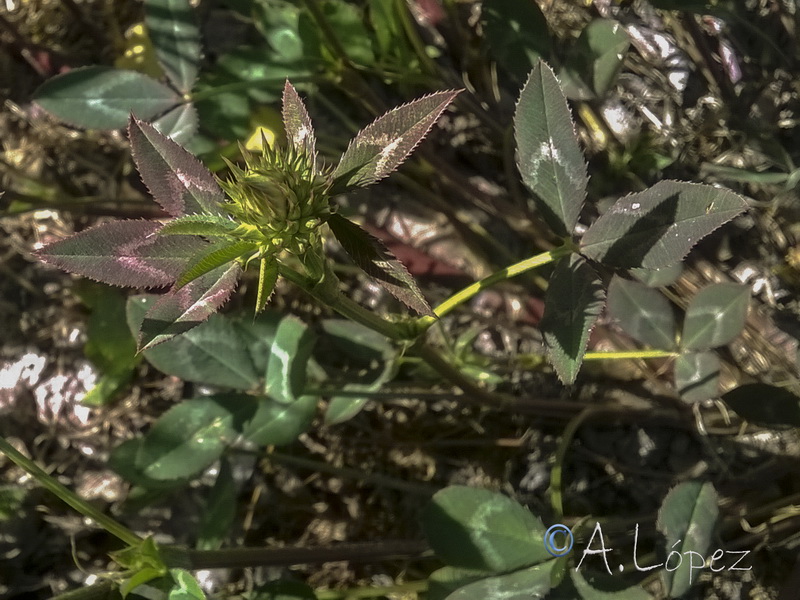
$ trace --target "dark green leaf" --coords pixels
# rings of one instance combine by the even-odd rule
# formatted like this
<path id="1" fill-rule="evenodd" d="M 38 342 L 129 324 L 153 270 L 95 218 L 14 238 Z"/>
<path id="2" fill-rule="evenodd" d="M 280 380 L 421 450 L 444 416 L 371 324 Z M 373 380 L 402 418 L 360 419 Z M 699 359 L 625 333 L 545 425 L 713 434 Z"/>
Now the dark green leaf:
<path id="1" fill-rule="evenodd" d="M 152 126 L 136 118 L 131 118 L 129 128 L 132 155 L 142 179 L 157 202 L 171 215 L 177 217 L 189 214 L 202 213 L 223 216 L 221 205 L 225 198 L 224 194 L 211 173 L 190 153 L 158 131 Z"/>
<path id="2" fill-rule="evenodd" d="M 186 94 L 191 91 L 197 75 L 201 52 L 199 31 L 192 6 L 188 0 L 145 0 L 145 23 L 158 59 L 167 76 L 177 89 Z"/>
<path id="3" fill-rule="evenodd" d="M 442 91 L 428 95 L 393 109 L 380 117 L 358 133 L 350 143 L 333 173 L 338 188 L 363 187 L 371 184 L 385 177 L 401 165 L 413 150 L 418 145 L 459 91 Z"/>
<path id="4" fill-rule="evenodd" d="M 298 436 L 308 430 L 316 413 L 317 399 L 311 396 L 302 396 L 289 404 L 268 398 L 260 398 L 254 415 L 243 431 L 244 437 L 253 443 L 260 445 L 285 445 L 294 442 Z"/>
<path id="5" fill-rule="evenodd" d="M 684 401 L 692 403 L 718 397 L 719 388 L 720 360 L 715 352 L 690 352 L 679 355 L 676 359 L 674 369 L 675 386 Z"/>
<path id="6" fill-rule="evenodd" d="M 691 556 L 683 553 L 690 551 L 697 553 L 693 559 L 695 565 L 701 564 L 709 549 L 718 516 L 718 496 L 712 484 L 694 481 L 679 484 L 666 495 L 658 514 L 657 528 L 665 537 L 665 552 L 668 556 L 664 567 L 674 567 L 679 562 L 674 553 L 670 562 L 670 552 L 678 552 L 682 560 L 679 567 L 671 571 L 667 568 L 662 571 L 665 586 L 670 598 L 677 598 L 684 594 L 697 579 L 697 573 L 689 568 Z"/>
<path id="7" fill-rule="evenodd" d="M 215 483 L 208 496 L 200 520 L 197 546 L 199 550 L 217 550 L 229 534 L 236 512 L 236 502 L 237 490 L 228 459 L 223 456 L 220 462 L 220 468 Z"/>
<path id="8" fill-rule="evenodd" d="M 414 279 L 407 270 L 385 247 L 381 242 L 357 225 L 338 214 L 333 214 L 327 222 L 333 234 L 356 265 L 363 270 L 396 298 L 412 309 L 423 315 L 434 315 L 432 310 L 419 289 Z"/>
<path id="9" fill-rule="evenodd" d="M 230 237 L 232 232 L 238 227 L 237 223 L 229 219 L 219 216 L 204 214 L 193 214 L 174 219 L 165 223 L 159 233 L 161 235 L 199 235 L 213 237 Z"/>
<path id="10" fill-rule="evenodd" d="M 432 573 L 429 577 L 429 587 L 426 596 L 427 600 L 445 600 L 454 592 L 464 586 L 492 575 L 484 571 L 461 569 L 450 567 L 444 567 Z"/>
<path id="11" fill-rule="evenodd" d="M 233 326 L 242 340 L 242 344 L 247 350 L 257 373 L 265 374 L 273 342 L 278 326 L 284 315 L 276 311 L 265 311 L 255 317 L 244 314 L 231 318 Z"/>
<path id="12" fill-rule="evenodd" d="M 287 80 L 284 87 L 282 116 L 287 139 L 293 147 L 316 160 L 316 143 L 314 129 L 304 104 L 294 87 Z"/>
<path id="13" fill-rule="evenodd" d="M 582 252 L 589 258 L 614 267 L 631 268 L 635 267 L 662 268 L 680 262 L 698 241 L 745 210 L 748 206 L 741 197 L 731 191 L 704 185 L 673 181 L 662 181 L 647 190 L 621 198 L 587 230 L 581 241 Z"/>
<path id="14" fill-rule="evenodd" d="M 242 240 L 240 241 L 222 241 L 215 243 L 192 257 L 185 269 L 178 278 L 176 282 L 176 288 L 180 288 L 197 279 L 231 262 L 247 253 L 254 252 L 258 246 L 252 242 Z"/>
<path id="15" fill-rule="evenodd" d="M 315 337 L 302 321 L 288 314 L 279 324 L 273 341 L 268 362 L 266 378 L 266 392 L 272 398 L 281 403 L 289 404 L 302 396 L 306 385 L 306 378 L 307 366 L 315 341 Z"/>
<path id="16" fill-rule="evenodd" d="M 468 584 L 452 593 L 446 600 L 484 600 L 501 598 L 505 600 L 538 600 L 543 598 L 547 595 L 551 588 L 552 569 L 557 561 L 549 560 L 550 561 L 508 574 L 490 577 Z"/>
<path id="17" fill-rule="evenodd" d="M 700 290 L 691 301 L 687 309 L 681 340 L 681 346 L 686 349 L 703 350 L 727 344 L 740 334 L 745 325 L 750 297 L 750 289 L 746 286 L 733 283 L 719 283 L 710 285 Z"/>
<path id="18" fill-rule="evenodd" d="M 635 268 L 630 270 L 631 274 L 644 284 L 652 288 L 669 286 L 676 282 L 683 272 L 683 263 L 676 263 L 670 266 L 657 269 Z"/>
<path id="19" fill-rule="evenodd" d="M 538 5 L 534 2 L 515 0 L 494 0 L 482 4 L 485 17 L 485 33 L 490 52 L 497 62 L 513 75 L 521 83 L 525 81 L 533 67 L 541 59 L 548 59 L 551 51 L 547 21 Z"/>
<path id="20" fill-rule="evenodd" d="M 146 476 L 156 480 L 183 479 L 191 477 L 205 469 L 220 457 L 226 446 L 233 441 L 242 422 L 252 414 L 252 406 L 241 397 L 235 396 L 210 396 L 184 401 L 165 412 L 146 434 L 139 448 L 135 462 L 136 466 Z"/>
<path id="21" fill-rule="evenodd" d="M 577 569 L 570 569 L 570 574 L 573 582 L 582 600 L 651 600 L 652 596 L 642 588 L 638 587 L 631 587 L 623 590 L 615 591 L 601 591 L 591 586 L 584 577 L 581 571 Z"/>
<path id="22" fill-rule="evenodd" d="M 136 438 L 125 441 L 113 449 L 110 454 L 108 463 L 110 468 L 129 482 L 136 486 L 139 492 L 144 496 L 149 496 L 149 502 L 160 494 L 185 484 L 188 480 L 183 479 L 177 480 L 158 480 L 148 476 L 137 466 L 136 459 L 143 442 L 143 438 Z"/>
<path id="23" fill-rule="evenodd" d="M 605 296 L 601 282 L 592 268 L 579 256 L 574 254 L 559 261 L 551 278 L 545 298 L 545 308 L 541 326 L 550 359 L 561 381 L 569 386 L 575 381 L 587 347 L 590 332 L 603 308 Z"/>
<path id="24" fill-rule="evenodd" d="M 273 292 L 278 279 L 279 274 L 277 261 L 272 257 L 268 258 L 262 258 L 260 261 L 260 267 L 256 308 L 256 314 L 260 313 L 266 306 Z"/>
<path id="25" fill-rule="evenodd" d="M 43 261 L 73 273 L 112 285 L 145 288 L 166 286 L 174 283 L 189 258 L 209 245 L 197 237 L 164 237 L 157 235 L 161 224 L 154 222 L 129 220 L 103 223 L 46 246 L 36 253 Z"/>
<path id="26" fill-rule="evenodd" d="M 198 129 L 198 118 L 197 111 L 192 103 L 184 103 L 171 110 L 153 122 L 155 128 L 178 144 L 186 144 L 194 137 Z"/>
<path id="27" fill-rule="evenodd" d="M 635 339 L 654 348 L 667 350 L 675 347 L 676 322 L 672 308 L 669 302 L 661 293 L 642 284 L 615 276 L 610 284 L 608 294 L 608 306 L 609 314 L 618 321 L 621 328 Z"/>
<path id="28" fill-rule="evenodd" d="M 552 71 L 544 62 L 538 61 L 521 92 L 514 119 L 514 128 L 517 147 L 517 162 L 524 184 L 534 195 L 537 210 L 559 236 L 571 235 L 576 223 L 584 201 L 587 182 L 586 165 L 577 140 L 574 127 L 566 100 Z"/>
<path id="29" fill-rule="evenodd" d="M 146 75 L 137 72 L 102 66 L 92 66 L 75 69 L 47 80 L 34 92 L 34 100 L 49 113 L 74 126 L 98 129 L 116 129 L 125 127 L 132 112 L 142 119 L 151 119 L 182 101 L 172 90 Z"/>
<path id="30" fill-rule="evenodd" d="M 630 43 L 628 36 L 621 24 L 611 19 L 595 19 L 584 28 L 575 46 L 566 59 L 563 76 L 564 90 L 568 97 L 580 99 L 605 96 L 615 81 Z"/>
<path id="31" fill-rule="evenodd" d="M 452 486 L 437 492 L 423 513 L 422 521 L 425 534 L 431 546 L 438 556 L 450 566 L 496 572 L 503 572 L 543 562 L 551 558 L 545 549 L 543 538 L 545 529 L 540 520 L 515 501 L 503 495 L 486 490 L 459 486 Z"/>
<path id="32" fill-rule="evenodd" d="M 143 320 L 138 340 L 139 350 L 146 350 L 187 332 L 209 318 L 214 313 L 226 302 L 234 290 L 241 274 L 241 269 L 237 263 L 220 267 L 199 277 L 180 289 L 173 289 L 161 296 L 148 311 Z"/>
<path id="33" fill-rule="evenodd" d="M 253 364 L 248 347 L 249 338 L 245 337 L 234 321 L 222 315 L 211 315 L 209 320 L 184 334 L 156 347 L 144 351 L 145 358 L 154 366 L 163 372 L 185 380 L 244 390 L 253 389 L 258 385 L 260 377 Z M 131 331 L 138 332 L 148 309 L 157 300 L 157 296 L 137 296 L 129 299 L 127 309 L 128 325 Z"/>
<path id="34" fill-rule="evenodd" d="M 767 426 L 787 426 L 800 427 L 800 398 L 785 388 L 759 383 L 741 385 L 725 394 L 721 397 L 732 409 L 744 419 L 756 424 Z"/>

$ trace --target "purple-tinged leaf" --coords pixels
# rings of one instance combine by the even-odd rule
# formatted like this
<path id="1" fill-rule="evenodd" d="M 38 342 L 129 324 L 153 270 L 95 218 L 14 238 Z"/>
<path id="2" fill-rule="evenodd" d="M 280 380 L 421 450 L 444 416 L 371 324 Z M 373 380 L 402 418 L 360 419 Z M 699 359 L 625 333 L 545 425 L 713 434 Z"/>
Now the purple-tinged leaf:
<path id="1" fill-rule="evenodd" d="M 272 257 L 260 259 L 260 267 L 256 308 L 256 314 L 260 313 L 266 306 L 274 290 L 278 277 L 279 271 L 277 261 Z"/>
<path id="2" fill-rule="evenodd" d="M 397 168 L 402 163 L 425 136 L 445 109 L 461 90 L 451 90 L 431 94 L 395 108 L 380 117 L 358 133 L 348 146 L 333 174 L 338 188 L 343 189 L 354 186 L 363 187 L 382 179 Z"/>
<path id="3" fill-rule="evenodd" d="M 200 235 L 212 237 L 230 237 L 232 232 L 238 227 L 237 223 L 229 219 L 212 215 L 200 214 L 196 214 L 177 218 L 166 222 L 160 231 L 160 235 Z"/>
<path id="4" fill-rule="evenodd" d="M 337 214 L 333 214 L 327 222 L 332 232 L 343 248 L 356 264 L 396 298 L 420 314 L 434 316 L 433 311 L 423 296 L 414 279 L 404 266 L 385 248 L 381 242 L 356 224 Z"/>
<path id="5" fill-rule="evenodd" d="M 224 200 L 224 195 L 215 178 L 193 155 L 150 125 L 132 116 L 129 125 L 129 135 L 133 157 L 140 175 L 156 201 L 171 215 L 177 217 L 188 214 L 201 213 L 220 215 L 224 214 L 221 204 Z"/>
<path id="6" fill-rule="evenodd" d="M 190 259 L 187 267 L 179 276 L 176 283 L 176 288 L 181 288 L 196 279 L 238 258 L 246 253 L 255 251 L 257 247 L 255 243 L 244 241 L 225 241 L 209 245 Z"/>
<path id="7" fill-rule="evenodd" d="M 161 226 L 158 222 L 128 220 L 101 224 L 49 245 L 36 252 L 38 257 L 48 263 L 73 273 L 106 283 L 119 286 L 153 288 L 172 284 L 183 270 L 188 260 L 209 245 L 199 237 L 185 236 L 161 236 L 157 234 Z"/>
<path id="8" fill-rule="evenodd" d="M 747 204 L 743 198 L 731 191 L 706 185 L 665 180 L 646 190 L 628 195 L 620 199 L 589 227 L 581 241 L 581 252 L 589 258 L 610 266 L 625 268 L 642 267 L 654 269 L 670 266 L 682 260 L 699 240 L 747 209 Z"/>
<path id="9" fill-rule="evenodd" d="M 284 127 L 288 141 L 296 150 L 302 150 L 311 157 L 314 165 L 316 164 L 315 133 L 309 116 L 304 103 L 291 83 L 287 79 L 283 93 L 283 105 L 282 112 Z"/>
<path id="10" fill-rule="evenodd" d="M 201 276 L 179 289 L 173 289 L 161 296 L 147 312 L 141 325 L 138 343 L 138 351 L 143 351 L 183 333 L 195 327 L 217 311 L 228 299 L 236 287 L 242 269 L 236 262 L 216 269 Z"/>
<path id="11" fill-rule="evenodd" d="M 545 310 L 541 323 L 541 327 L 550 359 L 560 380 L 566 385 L 570 385 L 575 381 L 586 350 L 590 333 L 604 305 L 605 296 L 601 281 L 590 265 L 576 253 L 559 261 L 551 278 L 545 298 Z"/>

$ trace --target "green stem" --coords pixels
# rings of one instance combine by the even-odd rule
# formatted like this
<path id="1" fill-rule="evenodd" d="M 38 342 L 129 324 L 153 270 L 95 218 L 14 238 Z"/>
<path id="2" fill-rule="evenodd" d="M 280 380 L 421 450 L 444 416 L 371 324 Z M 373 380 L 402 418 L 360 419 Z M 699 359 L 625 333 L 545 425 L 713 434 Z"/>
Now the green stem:
<path id="1" fill-rule="evenodd" d="M 128 545 L 134 546 L 140 544 L 143 540 L 137 535 L 110 517 L 101 512 L 61 484 L 36 464 L 18 451 L 2 437 L 0 437 L 0 449 L 10 460 L 33 476 L 42 486 L 43 486 L 68 505 L 86 517 L 90 518 L 101 527 Z"/>
<path id="2" fill-rule="evenodd" d="M 593 360 L 643 360 L 648 359 L 671 358 L 677 357 L 679 353 L 674 351 L 660 350 L 633 350 L 631 351 L 608 351 L 586 352 L 583 358 L 584 361 Z M 515 364 L 521 366 L 535 367 L 543 364 L 546 360 L 546 355 L 542 354 L 520 354 L 513 358 Z"/>
<path id="3" fill-rule="evenodd" d="M 434 310 L 435 315 L 440 318 L 448 314 L 454 309 L 472 298 L 480 292 L 499 282 L 507 280 L 535 268 L 548 264 L 573 251 L 572 245 L 565 244 L 553 250 L 545 252 L 529 258 L 498 271 L 483 279 L 466 287 L 453 295 L 437 306 Z M 424 331 L 436 322 L 436 317 L 425 316 L 418 320 L 419 327 Z"/>

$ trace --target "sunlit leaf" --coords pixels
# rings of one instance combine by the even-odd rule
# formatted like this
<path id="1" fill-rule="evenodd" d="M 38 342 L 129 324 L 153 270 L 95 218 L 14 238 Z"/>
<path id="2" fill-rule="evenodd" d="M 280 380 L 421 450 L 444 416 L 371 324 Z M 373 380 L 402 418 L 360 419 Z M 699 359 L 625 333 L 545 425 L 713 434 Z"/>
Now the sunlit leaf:
<path id="1" fill-rule="evenodd" d="M 154 127 L 178 144 L 186 144 L 194 137 L 197 132 L 198 126 L 198 118 L 197 111 L 193 104 L 187 102 L 174 108 L 153 122 Z"/>
<path id="2" fill-rule="evenodd" d="M 673 181 L 661 181 L 649 189 L 623 197 L 610 208 L 587 230 L 581 241 L 581 250 L 587 257 L 610 266 L 626 268 L 640 267 L 661 268 L 680 262 L 698 241 L 745 210 L 748 206 L 741 197 L 730 191 L 705 185 Z"/>
<path id="3" fill-rule="evenodd" d="M 545 298 L 545 308 L 541 326 L 550 359 L 561 381 L 569 386 L 575 381 L 585 353 L 590 333 L 603 307 L 605 296 L 601 281 L 590 265 L 578 255 L 574 254 L 559 261 L 551 278 Z"/>
<path id="4" fill-rule="evenodd" d="M 34 92 L 34 100 L 49 113 L 74 126 L 97 129 L 117 129 L 125 127 L 132 112 L 142 119 L 150 119 L 178 104 L 182 99 L 166 86 L 142 73 L 103 66 L 92 66 L 75 69 L 49 79 Z"/>
<path id="5" fill-rule="evenodd" d="M 385 248 L 381 242 L 353 222 L 337 214 L 333 214 L 327 222 L 333 234 L 356 265 L 363 270 L 405 305 L 423 315 L 433 315 L 432 310 L 419 289 L 414 279 L 405 267 Z"/>
<path id="6" fill-rule="evenodd" d="M 211 173 L 193 156 L 186 150 L 150 125 L 139 119 L 131 117 L 129 128 L 132 155 L 142 179 L 157 202 L 172 216 L 178 217 L 188 214 L 203 213 L 223 215 L 221 204 L 225 199 L 224 194 Z"/>
<path id="7" fill-rule="evenodd" d="M 316 153 L 316 143 L 314 129 L 304 104 L 294 87 L 287 80 L 284 88 L 282 116 L 287 138 L 296 149 L 301 150 L 315 161 Z"/>
<path id="8" fill-rule="evenodd" d="M 455 591 L 469 584 L 492 575 L 492 573 L 480 570 L 463 569 L 451 567 L 444 567 L 432 573 L 428 578 L 429 586 L 426 596 L 427 600 L 445 600 Z"/>
<path id="9" fill-rule="evenodd" d="M 188 261 L 188 265 L 176 280 L 176 287 L 180 288 L 200 277 L 218 268 L 231 262 L 247 253 L 255 251 L 257 247 L 255 243 L 244 241 L 220 241 L 199 252 Z"/>
<path id="10" fill-rule="evenodd" d="M 505 600 L 539 600 L 546 597 L 552 586 L 552 570 L 557 561 L 551 560 L 544 563 L 510 573 L 490 577 L 476 581 L 458 589 L 447 597 L 447 600 L 487 600 L 491 598 L 501 598 Z"/>
<path id="11" fill-rule="evenodd" d="M 143 350 L 151 348 L 186 332 L 208 319 L 213 314 L 226 302 L 236 287 L 241 271 L 240 266 L 235 263 L 230 265 L 223 265 L 195 279 L 190 283 L 178 289 L 173 289 L 161 296 L 145 315 L 138 340 L 139 349 Z"/>
<path id="12" fill-rule="evenodd" d="M 675 346 L 676 323 L 673 309 L 669 302 L 661 293 L 642 284 L 619 277 L 614 277 L 608 289 L 608 306 L 609 314 L 618 321 L 621 328 L 635 339 L 656 349 L 668 350 Z"/>
<path id="13" fill-rule="evenodd" d="M 732 409 L 744 419 L 753 423 L 765 426 L 787 426 L 800 427 L 800 397 L 784 388 L 761 383 L 753 383 L 740 386 L 724 394 L 722 398 Z"/>
<path id="14" fill-rule="evenodd" d="M 159 233 L 161 235 L 199 235 L 213 237 L 230 237 L 232 232 L 238 227 L 237 223 L 229 219 L 215 215 L 201 214 L 193 214 L 173 219 L 165 223 Z"/>
<path id="15" fill-rule="evenodd" d="M 652 288 L 669 286 L 676 282 L 683 272 L 683 263 L 676 263 L 670 266 L 657 269 L 634 268 L 629 271 L 634 277 L 647 286 Z"/>
<path id="16" fill-rule="evenodd" d="M 208 246 L 206 242 L 196 237 L 159 236 L 158 231 L 162 225 L 156 222 L 127 220 L 104 223 L 48 245 L 35 253 L 39 258 L 48 263 L 70 272 L 112 285 L 144 288 L 159 287 L 172 284 L 185 267 L 188 259 Z"/>
<path id="17" fill-rule="evenodd" d="M 261 312 L 268 303 L 277 282 L 279 273 L 277 261 L 273 258 L 263 258 L 260 262 L 258 289 L 256 305 L 256 313 Z"/>
<path id="18" fill-rule="evenodd" d="M 537 210 L 559 236 L 571 235 L 576 223 L 584 201 L 587 183 L 586 164 L 578 143 L 567 102 L 551 69 L 540 60 L 535 66 L 521 92 L 514 117 L 514 129 L 517 146 L 517 163 L 524 184 L 534 195 Z"/>
<path id="19" fill-rule="evenodd" d="M 307 375 L 307 366 L 315 341 L 313 333 L 304 323 L 295 317 L 289 315 L 282 319 L 275 333 L 267 366 L 266 385 L 266 392 L 273 398 L 282 403 L 292 403 L 303 394 L 305 388 Z"/>
<path id="20" fill-rule="evenodd" d="M 150 38 L 159 61 L 171 82 L 183 93 L 190 92 L 197 76 L 201 52 L 200 35 L 193 8 L 189 0 L 145 0 L 145 20 Z"/>
<path id="21" fill-rule="evenodd" d="M 503 572 L 546 561 L 552 557 L 545 549 L 543 538 L 545 529 L 541 521 L 521 505 L 504 495 L 487 490 L 458 486 L 450 486 L 436 493 L 424 511 L 422 521 L 425 535 L 436 554 L 450 566 L 496 572 Z"/>
<path id="22" fill-rule="evenodd" d="M 199 584 L 192 574 L 186 570 L 174 568 L 170 570 L 170 574 L 174 582 L 174 587 L 168 593 L 167 600 L 205 600 L 206 596 Z"/>
<path id="23" fill-rule="evenodd" d="M 741 333 L 745 325 L 750 297 L 750 289 L 746 286 L 733 283 L 718 283 L 707 286 L 699 291 L 692 300 L 687 308 L 680 345 L 687 349 L 703 350 L 728 344 Z"/>
<path id="24" fill-rule="evenodd" d="M 698 481 L 690 481 L 678 485 L 667 494 L 659 510 L 657 525 L 658 529 L 665 537 L 665 552 L 667 559 L 662 575 L 666 589 L 670 598 L 678 598 L 688 591 L 692 584 L 697 582 L 697 569 L 690 569 L 690 558 L 696 566 L 702 565 L 710 547 L 718 516 L 718 496 L 712 484 Z M 686 553 L 690 551 L 696 554 L 692 557 Z M 670 557 L 671 552 L 679 553 L 677 559 L 674 554 Z"/>
<path id="25" fill-rule="evenodd" d="M 619 22 L 609 19 L 594 19 L 584 29 L 566 60 L 562 77 L 564 91 L 570 98 L 587 99 L 595 97 L 602 98 L 609 90 L 615 81 L 630 43 L 628 36 L 624 28 Z"/>
<path id="26" fill-rule="evenodd" d="M 317 404 L 317 398 L 310 396 L 302 396 L 289 404 L 269 398 L 260 398 L 254 415 L 244 428 L 243 435 L 249 441 L 258 445 L 285 445 L 294 442 L 298 436 L 307 431 L 311 425 L 316 412 Z"/>
<path id="27" fill-rule="evenodd" d="M 428 95 L 393 109 L 380 117 L 358 133 L 350 143 L 333 173 L 338 188 L 364 187 L 385 177 L 397 168 L 408 156 L 425 136 L 442 113 L 460 91 L 442 91 Z"/>
<path id="28" fill-rule="evenodd" d="M 686 352 L 679 355 L 675 361 L 674 369 L 675 387 L 685 402 L 698 402 L 717 397 L 719 390 L 720 360 L 715 352 Z"/>

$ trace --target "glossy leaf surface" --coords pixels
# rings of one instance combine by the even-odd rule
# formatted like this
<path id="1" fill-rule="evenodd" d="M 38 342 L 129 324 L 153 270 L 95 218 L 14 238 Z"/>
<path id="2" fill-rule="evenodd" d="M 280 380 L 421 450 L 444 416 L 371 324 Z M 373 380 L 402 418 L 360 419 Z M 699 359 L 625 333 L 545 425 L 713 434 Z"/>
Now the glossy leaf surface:
<path id="1" fill-rule="evenodd" d="M 550 67 L 540 61 L 535 66 L 521 92 L 514 117 L 514 130 L 517 147 L 517 163 L 524 184 L 534 195 L 536 208 L 555 233 L 561 236 L 571 235 L 584 202 L 587 182 L 586 164 L 578 142 L 567 102 Z"/>
<path id="2" fill-rule="evenodd" d="M 746 286 L 733 283 L 720 283 L 707 286 L 700 290 L 691 301 L 687 309 L 680 346 L 687 349 L 703 350 L 728 344 L 741 333 L 745 325 L 750 297 L 750 289 Z"/>
<path id="3" fill-rule="evenodd" d="M 623 330 L 635 339 L 653 348 L 668 350 L 675 346 L 676 323 L 672 307 L 669 302 L 661 293 L 642 284 L 619 277 L 614 277 L 608 289 L 608 309 L 611 316 L 616 319 Z"/>
<path id="4" fill-rule="evenodd" d="M 578 255 L 573 254 L 559 261 L 551 278 L 545 298 L 545 308 L 541 326 L 550 359 L 561 381 L 569 386 L 575 381 L 587 347 L 590 332 L 603 308 L 605 297 L 602 283 L 590 265 Z"/>
<path id="5" fill-rule="evenodd" d="M 645 191 L 631 194 L 620 199 L 589 228 L 581 240 L 581 251 L 589 258 L 613 267 L 631 268 L 635 267 L 662 268 L 680 262 L 698 241 L 745 210 L 748 206 L 741 197 L 730 191 L 705 185 L 673 181 L 662 181 Z"/>

